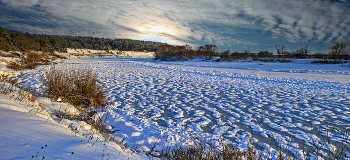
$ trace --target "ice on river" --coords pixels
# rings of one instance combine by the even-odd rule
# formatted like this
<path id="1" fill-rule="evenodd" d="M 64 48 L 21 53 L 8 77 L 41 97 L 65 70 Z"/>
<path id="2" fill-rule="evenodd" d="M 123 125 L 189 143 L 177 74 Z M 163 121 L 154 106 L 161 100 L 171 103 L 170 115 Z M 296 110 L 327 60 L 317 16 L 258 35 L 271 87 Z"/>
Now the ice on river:
<path id="1" fill-rule="evenodd" d="M 195 67 L 178 67 L 177 65 L 161 64 L 148 60 L 113 58 L 69 59 L 54 66 L 59 67 L 90 68 L 99 74 L 99 82 L 107 89 L 107 97 L 110 104 L 107 109 L 110 114 L 108 125 L 117 130 L 114 134 L 120 137 L 129 137 L 125 140 L 134 145 L 138 144 L 149 147 L 159 139 L 166 140 L 163 145 L 184 144 L 193 136 L 206 137 L 210 139 L 217 139 L 223 137 L 240 147 L 245 148 L 252 132 L 256 142 L 263 146 L 269 145 L 271 141 L 266 141 L 267 137 L 280 139 L 284 147 L 294 152 L 300 152 L 300 147 L 285 147 L 292 141 L 301 144 L 304 140 L 306 145 L 310 145 L 313 137 L 317 137 L 319 130 L 329 129 L 334 126 L 332 140 L 339 141 L 343 140 L 344 130 L 349 124 L 350 110 L 349 104 L 350 98 L 350 83 L 308 80 L 309 72 L 299 73 L 305 75 L 306 79 L 294 78 L 283 78 L 253 75 L 231 72 L 224 70 L 208 70 Z M 40 77 L 45 67 L 43 66 L 28 72 L 21 77 L 21 81 L 41 92 L 42 85 Z M 282 77 L 285 72 L 278 72 Z"/>

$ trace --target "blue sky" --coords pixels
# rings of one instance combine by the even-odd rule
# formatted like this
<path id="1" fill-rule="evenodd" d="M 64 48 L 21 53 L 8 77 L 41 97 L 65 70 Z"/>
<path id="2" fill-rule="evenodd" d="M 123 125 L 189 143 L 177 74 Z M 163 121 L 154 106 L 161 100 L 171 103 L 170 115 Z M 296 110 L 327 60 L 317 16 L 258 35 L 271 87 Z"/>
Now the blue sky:
<path id="1" fill-rule="evenodd" d="M 74 35 L 113 38 L 123 38 L 158 41 L 173 44 L 189 44 L 193 46 L 208 44 L 216 44 L 220 50 L 241 51 L 248 50 L 252 52 L 258 52 L 262 50 L 275 51 L 274 46 L 278 44 L 286 45 L 289 52 L 298 49 L 300 44 L 307 42 L 312 46 L 313 52 L 325 52 L 336 41 L 350 43 L 350 0 L 273 0 L 152 0 L 0 0 L 0 25 L 5 28 L 25 32 L 40 34 Z"/>

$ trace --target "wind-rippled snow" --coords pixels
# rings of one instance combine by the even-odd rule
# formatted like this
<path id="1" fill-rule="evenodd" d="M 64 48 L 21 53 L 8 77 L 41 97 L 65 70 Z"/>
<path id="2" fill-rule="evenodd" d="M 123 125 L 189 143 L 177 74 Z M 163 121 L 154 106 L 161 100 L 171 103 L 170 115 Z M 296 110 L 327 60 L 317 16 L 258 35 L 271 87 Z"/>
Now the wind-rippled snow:
<path id="1" fill-rule="evenodd" d="M 118 130 L 114 134 L 120 137 L 127 136 L 126 141 L 134 145 L 139 144 L 149 148 L 158 138 L 167 141 L 162 145 L 186 144 L 191 136 L 206 137 L 210 139 L 218 139 L 222 137 L 236 143 L 238 147 L 246 148 L 252 131 L 256 142 L 263 147 L 271 143 L 267 139 L 267 137 L 278 139 L 282 142 L 283 147 L 293 152 L 301 153 L 300 147 L 304 141 L 309 146 L 314 137 L 318 137 L 320 128 L 322 134 L 327 129 L 333 129 L 332 141 L 344 141 L 344 131 L 350 122 L 350 109 L 349 105 L 350 97 L 350 83 L 344 83 L 287 78 L 280 78 L 242 74 L 229 72 L 204 70 L 193 68 L 184 68 L 147 61 L 111 58 L 112 59 L 71 59 L 55 65 L 57 67 L 90 68 L 98 73 L 100 83 L 106 88 L 109 105 L 108 110 L 111 114 L 108 123 L 111 127 Z M 46 67 L 40 67 L 35 70 L 29 71 L 21 77 L 21 82 L 35 88 L 38 92 L 42 92 L 42 83 L 40 78 Z"/>

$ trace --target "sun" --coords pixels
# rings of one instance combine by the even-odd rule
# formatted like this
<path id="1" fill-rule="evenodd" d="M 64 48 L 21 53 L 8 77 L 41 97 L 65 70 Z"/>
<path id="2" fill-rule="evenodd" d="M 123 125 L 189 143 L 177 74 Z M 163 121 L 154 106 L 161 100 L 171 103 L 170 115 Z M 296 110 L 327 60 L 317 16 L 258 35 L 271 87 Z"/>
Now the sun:
<path id="1" fill-rule="evenodd" d="M 165 27 L 157 26 L 153 26 L 155 27 L 151 27 L 150 32 L 155 33 L 159 33 L 172 34 L 172 32 L 166 28 Z"/>
<path id="2" fill-rule="evenodd" d="M 160 25 L 156 26 L 143 26 L 137 27 L 137 30 L 141 32 L 143 34 L 153 34 L 158 35 L 162 34 L 171 35 L 175 36 L 176 34 L 175 32 L 168 28 L 163 26 L 159 26 Z"/>
<path id="3" fill-rule="evenodd" d="M 135 39 L 139 40 L 150 41 L 154 41 L 166 43 L 174 45 L 179 45 L 179 43 L 172 38 L 170 37 L 176 36 L 175 32 L 165 27 L 161 26 L 152 26 L 148 27 L 138 27 L 137 30 L 142 34 L 138 34 L 136 38 Z"/>
<path id="4" fill-rule="evenodd" d="M 156 35 L 147 35 L 141 34 L 143 35 L 139 35 L 139 37 L 135 39 L 139 40 L 148 41 L 160 42 L 169 44 L 174 45 L 180 45 L 179 42 L 176 41 L 164 36 Z"/>

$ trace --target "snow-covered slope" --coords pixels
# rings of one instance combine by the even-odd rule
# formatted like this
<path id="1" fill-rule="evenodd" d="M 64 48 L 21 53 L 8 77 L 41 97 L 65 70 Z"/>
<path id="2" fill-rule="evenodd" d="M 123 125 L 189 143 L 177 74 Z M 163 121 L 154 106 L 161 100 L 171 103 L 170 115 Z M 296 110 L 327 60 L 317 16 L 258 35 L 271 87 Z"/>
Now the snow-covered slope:
<path id="1" fill-rule="evenodd" d="M 82 122 L 63 120 L 59 124 L 51 118 L 49 109 L 57 108 L 61 106 L 64 107 L 64 104 L 52 103 L 47 100 L 39 100 L 40 102 L 45 104 L 46 108 L 44 110 L 36 108 L 37 106 L 29 101 L 25 100 L 21 102 L 10 99 L 11 95 L 0 95 L 0 159 L 41 159 L 45 156 L 45 159 L 116 159 L 124 160 L 131 159 L 148 159 L 148 158 L 133 154 L 128 150 L 124 150 L 117 144 L 107 141 L 103 141 L 99 134 L 94 133 L 93 138 L 90 136 L 92 132 L 84 136 L 80 134 L 76 134 L 71 130 L 69 126 L 73 126 Z"/>

